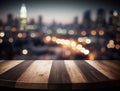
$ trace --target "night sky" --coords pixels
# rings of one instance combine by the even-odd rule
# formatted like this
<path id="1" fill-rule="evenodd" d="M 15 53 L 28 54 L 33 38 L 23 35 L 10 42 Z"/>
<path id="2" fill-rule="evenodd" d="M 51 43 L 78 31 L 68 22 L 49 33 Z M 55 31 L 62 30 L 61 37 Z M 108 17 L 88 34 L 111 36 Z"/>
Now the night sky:
<path id="1" fill-rule="evenodd" d="M 6 21 L 6 17 L 9 13 L 13 14 L 14 18 L 19 18 L 20 10 L 21 5 L 24 3 L 26 5 L 28 13 L 28 21 L 32 18 L 34 18 L 37 23 L 38 16 L 43 16 L 43 22 L 46 23 L 50 23 L 54 20 L 58 23 L 64 23 L 62 24 L 70 23 L 72 22 L 74 17 L 77 16 L 79 17 L 79 22 L 83 21 L 82 20 L 83 13 L 87 10 L 91 10 L 92 12 L 92 17 L 93 21 L 95 18 L 95 14 L 98 8 L 103 8 L 107 11 L 111 10 L 112 9 L 120 9 L 119 6 L 118 0 L 112 0 L 114 1 L 106 0 L 11 0 L 5 1 L 7 0 L 1 0 L 0 3 L 0 20 L 1 18 L 4 22 Z"/>

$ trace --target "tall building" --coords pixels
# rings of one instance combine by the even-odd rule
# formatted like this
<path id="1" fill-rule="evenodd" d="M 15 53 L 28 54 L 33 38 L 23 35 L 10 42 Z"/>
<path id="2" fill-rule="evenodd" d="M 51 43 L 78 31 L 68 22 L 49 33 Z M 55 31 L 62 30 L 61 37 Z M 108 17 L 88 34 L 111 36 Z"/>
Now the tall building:
<path id="1" fill-rule="evenodd" d="M 27 21 L 27 10 L 25 4 L 22 4 L 20 11 L 20 30 L 24 31 L 25 29 L 26 31 Z"/>
<path id="2" fill-rule="evenodd" d="M 42 30 L 43 23 L 42 22 L 42 16 L 39 16 L 39 18 L 38 25 L 40 30 Z"/>
<path id="3" fill-rule="evenodd" d="M 112 9 L 109 13 L 109 25 L 113 25 L 113 11 Z"/>
<path id="4" fill-rule="evenodd" d="M 78 17 L 76 17 L 78 16 L 74 17 L 73 25 L 73 29 L 76 30 L 78 30 L 79 25 L 78 21 Z"/>
<path id="5" fill-rule="evenodd" d="M 13 15 L 12 14 L 8 14 L 7 17 L 7 25 L 12 26 L 13 20 Z"/>
<path id="6" fill-rule="evenodd" d="M 85 12 L 83 16 L 83 26 L 84 28 L 88 28 L 91 27 L 91 12 L 92 11 L 89 10 L 85 11 Z"/>
<path id="7" fill-rule="evenodd" d="M 19 19 L 17 18 L 14 19 L 14 24 L 13 24 L 18 30 L 19 26 Z"/>
<path id="8" fill-rule="evenodd" d="M 1 18 L 0 21 L 0 26 L 3 26 L 3 22 Z"/>
<path id="9" fill-rule="evenodd" d="M 30 21 L 31 26 L 32 25 L 35 25 L 35 21 L 33 17 Z"/>
<path id="10" fill-rule="evenodd" d="M 74 17 L 74 24 L 78 25 L 78 17 L 76 17 L 78 16 Z"/>
<path id="11" fill-rule="evenodd" d="M 105 20 L 106 15 L 106 11 L 104 9 L 100 8 L 99 8 L 97 12 L 97 17 L 96 21 L 97 27 L 105 27 L 106 25 L 106 18 Z"/>

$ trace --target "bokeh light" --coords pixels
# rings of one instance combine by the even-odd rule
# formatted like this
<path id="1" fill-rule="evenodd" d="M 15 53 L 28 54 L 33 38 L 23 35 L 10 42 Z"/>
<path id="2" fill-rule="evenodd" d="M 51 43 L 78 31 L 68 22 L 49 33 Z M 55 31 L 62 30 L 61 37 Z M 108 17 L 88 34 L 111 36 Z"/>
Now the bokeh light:
<path id="1" fill-rule="evenodd" d="M 28 50 L 27 49 L 23 49 L 22 52 L 23 55 L 27 55 L 28 54 Z"/>

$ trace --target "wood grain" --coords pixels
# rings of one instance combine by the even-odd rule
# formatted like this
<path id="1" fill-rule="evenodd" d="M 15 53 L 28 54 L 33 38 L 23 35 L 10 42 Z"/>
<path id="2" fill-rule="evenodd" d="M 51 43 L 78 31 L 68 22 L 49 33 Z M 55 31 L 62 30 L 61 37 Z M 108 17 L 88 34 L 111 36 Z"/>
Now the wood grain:
<path id="1" fill-rule="evenodd" d="M 87 82 L 87 80 L 84 76 L 80 69 L 78 68 L 74 62 L 75 61 L 64 61 L 65 63 L 66 68 L 69 75 L 72 83 L 83 83 Z"/>
<path id="2" fill-rule="evenodd" d="M 104 61 L 99 62 L 102 64 L 103 64 L 108 67 L 114 70 L 115 70 L 120 73 L 120 64 L 118 64 L 113 61 L 109 61 L 104 60 Z"/>
<path id="3" fill-rule="evenodd" d="M 40 89 L 47 89 L 48 87 L 47 88 L 48 80 L 49 76 L 52 63 L 52 61 L 36 61 L 32 63 L 32 65 L 27 68 L 27 69 L 20 77 L 16 82 L 16 83 L 15 87 L 18 88 L 29 88 L 34 89 L 34 88 L 38 89 L 42 88 Z"/>
<path id="4" fill-rule="evenodd" d="M 49 89 L 63 89 L 61 88 L 67 89 L 71 89 L 72 88 L 71 83 L 71 81 L 68 73 L 63 60 L 55 60 L 57 61 L 53 61 L 51 69 L 48 83 L 49 87 Z"/>
<path id="5" fill-rule="evenodd" d="M 73 89 L 82 90 L 87 90 L 89 91 L 89 89 L 92 91 L 92 89 L 98 89 L 102 87 L 120 87 L 120 61 L 112 61 L 108 60 L 98 61 L 91 61 L 85 60 L 87 61 L 81 60 L 28 60 L 22 61 L 21 59 L 21 63 L 16 63 L 20 61 L 14 60 L 15 61 L 11 60 L 12 61 L 4 61 L 0 62 L 0 67 L 1 72 L 0 77 L 0 86 L 10 87 L 15 88 L 34 89 L 46 90 L 61 90 L 68 91 Z"/>
<path id="6" fill-rule="evenodd" d="M 7 71 L 16 66 L 25 60 L 21 60 L 17 61 L 15 60 L 13 61 L 4 61 L 0 62 L 0 74 L 1 74 Z"/>
<path id="7" fill-rule="evenodd" d="M 96 61 L 85 61 L 88 63 L 100 72 L 102 73 L 110 79 L 116 80 L 114 79 L 120 79 L 120 73 L 117 71 L 111 68 L 106 65 L 102 64 L 102 62 Z"/>
<path id="8" fill-rule="evenodd" d="M 84 61 L 75 61 L 76 64 L 82 72 L 86 78 L 88 82 L 89 83 L 98 82 L 99 80 L 99 82 L 103 81 L 107 81 L 111 80 L 109 79 L 97 70 L 90 65 Z"/>
<path id="9" fill-rule="evenodd" d="M 5 60 L 0 60 L 0 62 L 3 62 Z"/>
<path id="10" fill-rule="evenodd" d="M 22 62 L 21 64 L 19 64 L 6 72 L 0 75 L 0 86 L 7 86 L 14 87 L 16 81 L 22 74 L 29 66 L 30 65 L 31 65 L 33 61 L 26 61 Z"/>

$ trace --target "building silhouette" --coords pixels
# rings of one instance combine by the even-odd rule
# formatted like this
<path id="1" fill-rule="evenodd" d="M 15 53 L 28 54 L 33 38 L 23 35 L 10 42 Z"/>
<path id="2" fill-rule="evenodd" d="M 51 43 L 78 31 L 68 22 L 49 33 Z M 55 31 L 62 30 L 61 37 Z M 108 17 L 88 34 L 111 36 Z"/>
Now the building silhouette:
<path id="1" fill-rule="evenodd" d="M 13 24 L 13 26 L 17 28 L 18 30 L 19 26 L 19 19 L 17 18 L 15 18 Z"/>
<path id="2" fill-rule="evenodd" d="M 92 11 L 89 10 L 85 11 L 85 12 L 83 16 L 83 27 L 88 29 L 89 28 L 91 27 L 91 12 Z"/>
<path id="3" fill-rule="evenodd" d="M 3 26 L 3 22 L 1 18 L 0 21 L 0 26 Z"/>
<path id="4" fill-rule="evenodd" d="M 38 19 L 38 26 L 41 32 L 43 24 L 42 20 L 43 20 L 42 16 L 39 16 Z"/>
<path id="5" fill-rule="evenodd" d="M 13 15 L 12 14 L 8 14 L 7 17 L 7 24 L 8 26 L 12 26 L 13 24 Z"/>
<path id="6" fill-rule="evenodd" d="M 79 25 L 78 20 L 78 16 L 75 16 L 74 19 L 73 24 L 73 28 L 74 30 L 78 30 Z"/>
<path id="7" fill-rule="evenodd" d="M 34 25 L 35 23 L 35 21 L 33 17 L 30 21 L 30 24 Z"/>
<path id="8" fill-rule="evenodd" d="M 78 17 L 76 17 L 78 16 L 74 17 L 74 24 L 78 24 Z"/>
<path id="9" fill-rule="evenodd" d="M 104 9 L 100 8 L 99 8 L 97 12 L 97 17 L 96 21 L 97 27 L 106 27 L 106 18 L 105 20 L 106 15 L 106 11 Z"/>

